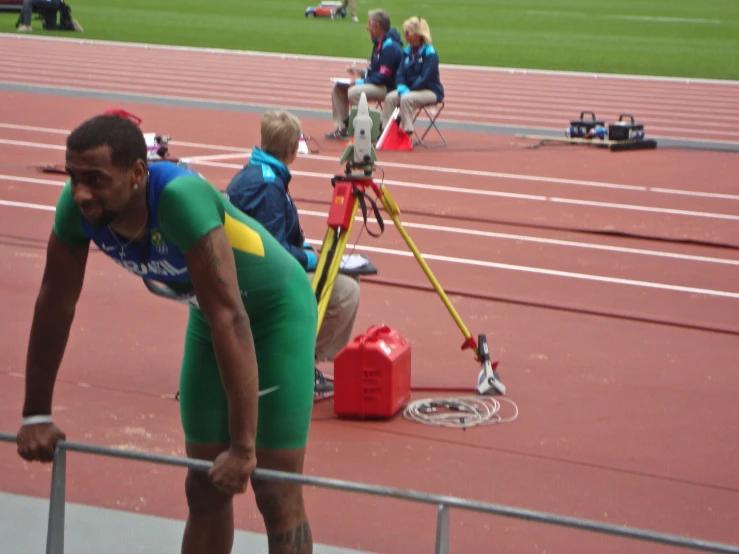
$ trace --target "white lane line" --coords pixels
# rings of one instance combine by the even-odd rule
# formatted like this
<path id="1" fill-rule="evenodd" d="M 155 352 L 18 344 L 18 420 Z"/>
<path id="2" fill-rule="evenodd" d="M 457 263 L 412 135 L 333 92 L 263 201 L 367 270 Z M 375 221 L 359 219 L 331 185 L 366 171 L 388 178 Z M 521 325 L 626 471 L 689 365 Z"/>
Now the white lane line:
<path id="1" fill-rule="evenodd" d="M 739 215 L 654 207 L 639 205 L 601 202 L 549 196 L 518 193 L 512 193 L 500 191 L 425 184 L 390 180 L 384 179 L 383 183 L 397 187 L 413 188 L 431 191 L 441 191 L 459 194 L 500 197 L 533 201 L 557 203 L 648 212 L 661 214 L 680 215 L 713 219 L 739 220 Z M 294 170 L 290 172 L 295 176 L 300 176 L 330 180 L 333 175 L 321 173 Z M 201 165 L 234 169 L 241 169 L 240 165 L 217 162 L 202 162 Z"/>
<path id="2" fill-rule="evenodd" d="M 478 230 L 464 228 L 417 223 L 401 221 L 404 227 L 484 237 L 552 245 L 577 248 L 582 248 L 605 251 L 670 258 L 681 260 L 723 264 L 730 265 L 739 265 L 739 260 L 690 255 L 642 249 L 638 249 L 606 245 L 563 240 Z M 62 187 L 65 181 L 61 181 L 4 175 L 0 175 L 0 180 L 24 182 Z M 328 213 L 316 211 L 299 209 L 299 214 L 314 217 L 326 217 Z M 393 220 L 388 220 L 387 225 L 394 225 Z M 368 221 L 375 222 L 374 218 L 368 217 Z M 354 220 L 361 221 L 362 217 L 358 216 Z"/>
<path id="3" fill-rule="evenodd" d="M 12 207 L 27 208 L 36 210 L 51 211 L 55 211 L 55 206 L 50 206 L 42 205 L 31 203 L 17 202 L 4 200 L 0 200 L 0 205 L 5 206 Z"/>
<path id="4" fill-rule="evenodd" d="M 637 21 L 668 23 L 688 23 L 711 24 L 721 24 L 723 20 L 717 19 L 693 18 L 667 17 L 665 16 L 644 16 L 625 14 L 589 14 L 582 12 L 559 11 L 551 10 L 526 10 L 529 15 L 540 15 L 560 17 L 583 18 L 611 19 Z"/>
<path id="5" fill-rule="evenodd" d="M 273 59 L 315 60 L 324 65 L 328 63 L 364 62 L 364 59 L 289 53 L 278 53 L 206 47 L 181 46 L 146 43 L 136 43 L 95 39 L 84 39 L 22 34 L 2 34 L 0 40 L 50 41 L 69 45 L 73 47 L 106 48 L 136 49 L 143 50 L 161 50 L 173 52 L 186 52 L 199 54 L 250 57 Z M 716 79 L 671 77 L 643 75 L 596 73 L 518 68 L 487 66 L 472 66 L 453 64 L 442 64 L 440 67 L 454 69 L 463 72 L 505 73 L 510 72 L 524 72 L 534 75 L 545 75 L 563 77 L 576 77 L 636 80 L 659 83 L 682 83 L 689 82 L 732 86 L 739 85 L 739 81 L 727 81 Z"/>
<path id="6" fill-rule="evenodd" d="M 552 276 L 646 288 L 718 297 L 739 299 L 739 293 L 719 290 L 680 286 L 667 284 L 636 280 L 617 278 L 563 271 L 470 259 L 453 257 L 422 253 L 423 259 L 459 264 Z M 380 253 L 406 257 L 413 256 L 413 252 L 351 244 L 347 247 L 363 251 Z M 35 210 L 55 211 L 55 206 L 50 206 L 0 200 L 0 206 L 5 206 L 19 208 L 27 208 Z M 310 243 L 320 245 L 321 241 L 313 239 L 307 239 Z"/>
<path id="7" fill-rule="evenodd" d="M 679 286 L 653 282 L 607 277 L 523 266 L 469 259 L 429 254 L 422 254 L 424 259 L 452 263 L 538 274 L 609 283 L 672 291 L 684 292 L 688 293 L 739 299 L 739 293 L 724 291 Z M 346 248 L 354 248 L 359 251 L 373 252 L 408 257 L 414 256 L 411 252 L 359 245 L 348 244 Z M 316 240 L 307 240 L 313 244 L 320 245 L 322 241 Z"/>
<path id="8" fill-rule="evenodd" d="M 38 148 L 46 149 L 59 150 L 63 151 L 66 150 L 66 147 L 62 145 L 57 145 L 41 143 L 22 141 L 13 140 L 5 139 L 0 139 L 0 144 L 4 144 L 16 146 L 20 146 Z"/>
<path id="9" fill-rule="evenodd" d="M 0 180 L 6 181 L 17 182 L 26 182 L 30 183 L 63 187 L 66 181 L 59 181 L 47 179 L 42 179 L 9 175 L 4 175 L 0 174 Z"/>
<path id="10" fill-rule="evenodd" d="M 478 236 L 496 239 L 511 240 L 518 242 L 527 242 L 575 248 L 580 248 L 629 254 L 668 258 L 680 260 L 722 264 L 739 266 L 739 260 L 689 255 L 651 250 L 630 248 L 545 238 L 522 235 L 509 234 L 454 227 L 432 225 L 401 221 L 404 228 L 414 228 L 433 231 Z M 308 210 L 299 210 L 300 215 L 326 218 L 328 213 Z M 384 224 L 394 226 L 393 220 L 387 220 Z M 375 219 L 368 217 L 367 222 L 377 223 Z M 354 221 L 363 221 L 362 216 L 357 216 Z"/>
<path id="11" fill-rule="evenodd" d="M 377 167 L 392 167 L 417 171 L 422 171 L 505 179 L 558 184 L 633 191 L 652 192 L 710 198 L 716 199 L 739 200 L 739 195 L 672 189 L 661 187 L 650 187 L 604 182 L 559 178 L 544 176 L 518 174 L 436 166 L 410 164 L 391 162 L 381 162 Z M 248 156 L 251 152 L 250 148 L 187 142 L 172 140 L 170 144 L 190 147 L 225 151 L 235 153 L 233 157 Z M 67 130 L 20 125 L 16 124 L 0 123 L 0 128 L 5 128 L 61 134 L 69 134 Z M 338 157 L 334 157 L 311 154 L 312 155 L 301 155 L 300 158 L 318 161 L 326 161 L 338 166 Z M 36 144 L 43 148 L 43 143 L 34 143 L 28 142 L 24 145 L 32 146 Z M 232 169 L 234 166 L 223 165 Z M 235 154 L 240 151 L 244 154 Z"/>
<path id="12" fill-rule="evenodd" d="M 208 161 L 229 160 L 235 158 L 243 157 L 243 152 L 233 152 L 231 153 L 196 156 L 184 157 L 180 158 L 180 160 L 185 162 L 192 163 L 200 163 Z"/>
<path id="13" fill-rule="evenodd" d="M 739 260 L 690 255 L 642 249 L 638 249 L 597 244 L 512 234 L 436 225 L 408 222 L 402 221 L 404 227 L 484 237 L 552 245 L 559 246 L 617 252 L 621 253 L 662 257 L 688 261 L 692 261 L 730 265 L 739 265 Z M 0 180 L 24 182 L 62 187 L 65 182 L 51 180 L 5 175 L 0 175 Z M 328 213 L 316 211 L 299 209 L 299 214 L 314 217 L 326 217 Z M 387 225 L 395 225 L 392 221 L 388 220 Z M 375 222 L 374 218 L 368 217 L 368 221 Z M 361 221 L 362 217 L 358 216 L 354 220 Z"/>
<path id="14" fill-rule="evenodd" d="M 390 180 L 384 180 L 384 184 L 405 188 L 413 188 L 432 191 L 450 192 L 456 194 L 465 194 L 507 198 L 531 201 L 547 202 L 612 209 L 616 209 L 703 218 L 711 219 L 739 221 L 739 215 L 655 207 L 639 205 L 592 201 L 567 198 L 504 192 L 492 190 L 476 189 L 406 182 Z M 299 176 L 329 180 L 334 175 L 312 172 L 306 172 L 294 170 L 290 172 L 295 176 Z M 195 164 L 241 170 L 241 165 L 218 162 L 200 161 Z M 0 138 L 0 143 L 17 141 L 4 141 Z M 43 145 L 40 147 L 51 147 L 54 145 Z"/>

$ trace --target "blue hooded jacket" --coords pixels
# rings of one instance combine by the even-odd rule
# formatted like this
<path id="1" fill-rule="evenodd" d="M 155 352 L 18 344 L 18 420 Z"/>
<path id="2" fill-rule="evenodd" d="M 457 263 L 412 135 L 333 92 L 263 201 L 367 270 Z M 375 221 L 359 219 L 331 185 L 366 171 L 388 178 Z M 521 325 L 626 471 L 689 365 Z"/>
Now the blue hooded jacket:
<path id="1" fill-rule="evenodd" d="M 312 247 L 305 242 L 305 236 L 299 222 L 298 211 L 289 194 L 288 187 L 291 177 L 289 169 L 281 162 L 258 147 L 254 147 L 249 162 L 233 177 L 226 190 L 226 195 L 232 204 L 259 222 L 294 256 L 307 271 L 313 271 L 317 263 L 317 257 Z"/>
<path id="2" fill-rule="evenodd" d="M 355 84 L 372 84 L 380 86 L 386 86 L 388 93 L 396 88 L 396 75 L 400 66 L 403 56 L 402 45 L 402 39 L 395 28 L 391 28 L 384 37 L 378 40 L 373 40 L 373 47 L 369 65 L 364 79 L 357 79 Z"/>
<path id="3" fill-rule="evenodd" d="M 403 49 L 403 60 L 397 75 L 397 83 L 398 93 L 401 95 L 408 91 L 425 90 L 431 90 L 436 94 L 438 103 L 444 99 L 444 89 L 440 81 L 439 64 L 439 58 L 433 46 L 429 44 L 425 44 L 413 49 L 409 44 Z"/>

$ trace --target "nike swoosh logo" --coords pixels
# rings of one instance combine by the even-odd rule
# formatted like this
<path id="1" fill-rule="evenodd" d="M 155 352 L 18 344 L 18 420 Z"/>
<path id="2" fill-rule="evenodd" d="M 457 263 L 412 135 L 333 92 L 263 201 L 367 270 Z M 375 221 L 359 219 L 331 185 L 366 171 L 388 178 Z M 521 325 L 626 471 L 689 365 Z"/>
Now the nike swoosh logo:
<path id="1" fill-rule="evenodd" d="M 281 387 L 279 385 L 270 388 L 259 391 L 258 396 L 261 397 L 277 390 Z"/>

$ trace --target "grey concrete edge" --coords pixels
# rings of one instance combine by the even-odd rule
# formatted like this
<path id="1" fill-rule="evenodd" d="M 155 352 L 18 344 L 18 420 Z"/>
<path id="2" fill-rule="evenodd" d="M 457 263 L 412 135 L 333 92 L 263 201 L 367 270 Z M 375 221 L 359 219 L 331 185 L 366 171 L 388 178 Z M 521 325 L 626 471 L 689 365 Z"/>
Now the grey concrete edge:
<path id="1" fill-rule="evenodd" d="M 67 502 L 65 510 L 64 551 L 77 554 L 131 554 L 138 553 L 179 554 L 185 522 L 168 518 L 146 515 L 130 511 L 102 508 Z M 0 492 L 0 536 L 2 540 L 1 550 L 5 554 L 45 553 L 49 503 L 48 499 Z M 266 535 L 252 532 L 236 531 L 233 552 L 268 553 Z M 366 552 L 321 544 L 314 544 L 314 554 L 371 554 Z M 173 502 L 185 501 L 174 494 Z"/>

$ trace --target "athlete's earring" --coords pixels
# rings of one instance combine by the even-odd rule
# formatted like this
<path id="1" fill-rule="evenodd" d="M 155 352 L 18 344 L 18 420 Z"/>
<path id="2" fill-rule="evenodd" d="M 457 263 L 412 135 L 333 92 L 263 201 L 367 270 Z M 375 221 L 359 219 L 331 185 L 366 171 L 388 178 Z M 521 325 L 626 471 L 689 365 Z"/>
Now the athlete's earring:
<path id="1" fill-rule="evenodd" d="M 133 186 L 133 190 L 137 190 L 139 187 L 138 183 L 135 183 Z"/>

